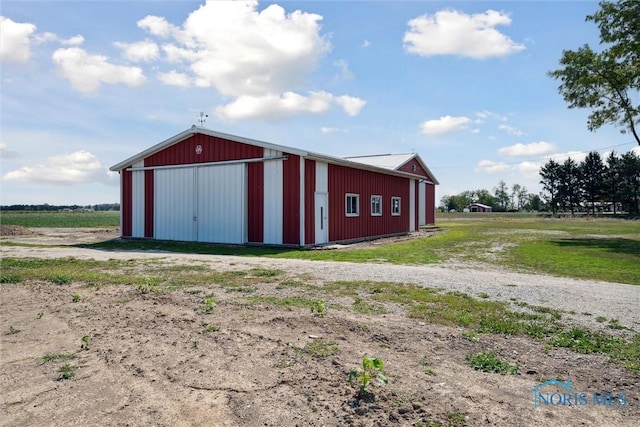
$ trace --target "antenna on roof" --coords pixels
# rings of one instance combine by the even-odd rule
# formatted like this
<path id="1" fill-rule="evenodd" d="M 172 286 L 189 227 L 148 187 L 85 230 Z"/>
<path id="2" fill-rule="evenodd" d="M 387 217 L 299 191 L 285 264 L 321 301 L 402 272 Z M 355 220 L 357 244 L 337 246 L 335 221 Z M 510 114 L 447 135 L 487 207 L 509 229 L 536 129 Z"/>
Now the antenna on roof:
<path id="1" fill-rule="evenodd" d="M 205 122 L 206 122 L 206 118 L 208 118 L 208 115 L 207 115 L 202 112 L 200 112 L 198 122 L 199 120 L 200 126 L 201 127 L 203 127 Z"/>

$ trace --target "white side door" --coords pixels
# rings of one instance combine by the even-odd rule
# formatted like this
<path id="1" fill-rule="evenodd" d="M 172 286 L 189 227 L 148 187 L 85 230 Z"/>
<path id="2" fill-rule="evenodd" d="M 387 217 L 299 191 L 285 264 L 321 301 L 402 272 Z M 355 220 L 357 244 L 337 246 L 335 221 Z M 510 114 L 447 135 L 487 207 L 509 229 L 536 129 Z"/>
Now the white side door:
<path id="1" fill-rule="evenodd" d="M 328 193 L 324 192 L 317 192 L 314 194 L 315 218 L 315 244 L 323 244 L 328 243 Z"/>

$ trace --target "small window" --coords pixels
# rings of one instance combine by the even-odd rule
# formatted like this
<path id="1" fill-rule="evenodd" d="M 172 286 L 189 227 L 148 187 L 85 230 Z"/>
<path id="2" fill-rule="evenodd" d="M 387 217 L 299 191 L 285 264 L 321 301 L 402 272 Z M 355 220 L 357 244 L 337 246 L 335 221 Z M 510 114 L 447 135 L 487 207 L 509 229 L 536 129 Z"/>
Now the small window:
<path id="1" fill-rule="evenodd" d="M 401 198 L 399 197 L 392 197 L 391 200 L 391 214 L 395 216 L 397 216 L 401 214 Z"/>
<path id="2" fill-rule="evenodd" d="M 346 216 L 359 216 L 359 194 L 355 194 L 347 193 L 346 196 L 346 208 L 345 210 Z"/>
<path id="3" fill-rule="evenodd" d="M 371 198 L 371 216 L 381 216 L 382 214 L 382 196 L 376 195 L 372 195 Z"/>

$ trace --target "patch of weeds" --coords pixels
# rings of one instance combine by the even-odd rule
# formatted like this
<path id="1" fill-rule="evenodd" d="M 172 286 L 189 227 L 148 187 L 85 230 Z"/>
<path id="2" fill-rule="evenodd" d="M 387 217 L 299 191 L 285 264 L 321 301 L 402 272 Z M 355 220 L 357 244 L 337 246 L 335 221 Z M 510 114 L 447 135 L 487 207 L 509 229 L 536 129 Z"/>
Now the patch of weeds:
<path id="1" fill-rule="evenodd" d="M 451 413 L 447 413 L 447 427 L 465 427 L 466 425 L 466 421 L 465 416 L 457 412 L 449 412 Z"/>
<path id="2" fill-rule="evenodd" d="M 631 341 L 627 341 L 617 342 L 613 345 L 613 349 L 610 353 L 610 357 L 612 361 L 623 364 L 638 377 L 640 377 L 640 334 L 636 334 Z"/>
<path id="3" fill-rule="evenodd" d="M 79 294 L 76 294 L 72 295 L 72 302 L 75 303 L 79 302 L 81 300 L 81 296 Z"/>
<path id="4" fill-rule="evenodd" d="M 610 319 L 607 326 L 608 328 L 613 329 L 619 330 L 622 329 L 627 329 L 626 327 L 620 324 L 618 319 Z"/>
<path id="5" fill-rule="evenodd" d="M 192 347 L 194 348 L 198 348 L 199 344 L 199 340 L 194 340 L 192 343 Z"/>
<path id="6" fill-rule="evenodd" d="M 520 368 L 518 364 L 512 364 L 500 358 L 493 353 L 489 352 L 482 352 L 474 354 L 469 354 L 465 357 L 470 366 L 476 370 L 480 370 L 484 372 L 491 372 L 503 374 L 511 374 L 515 375 L 519 373 Z"/>
<path id="7" fill-rule="evenodd" d="M 275 277 L 280 275 L 284 272 L 282 270 L 272 269 L 253 268 L 248 272 L 252 275 L 256 277 Z"/>
<path id="8" fill-rule="evenodd" d="M 480 341 L 476 331 L 472 330 L 467 330 L 462 333 L 462 336 L 469 340 L 471 342 L 476 343 Z"/>
<path id="9" fill-rule="evenodd" d="M 431 360 L 426 356 L 424 356 L 420 362 L 420 365 L 425 368 L 424 371 L 425 374 L 430 376 L 434 376 L 436 375 L 435 371 L 431 368 L 432 364 Z"/>
<path id="10" fill-rule="evenodd" d="M 47 353 L 41 358 L 43 364 L 60 360 L 71 360 L 77 358 L 76 354 L 70 353 Z"/>
<path id="11" fill-rule="evenodd" d="M 0 277 L 0 283 L 4 284 L 15 283 L 20 283 L 22 280 L 20 276 L 16 274 L 1 274 Z"/>
<path id="12" fill-rule="evenodd" d="M 551 346 L 569 348 L 579 353 L 587 354 L 596 352 L 607 353 L 611 353 L 612 349 L 624 343 L 624 340 L 598 332 L 592 332 L 587 329 L 578 327 L 575 327 L 568 331 L 559 331 L 550 342 Z"/>
<path id="13" fill-rule="evenodd" d="M 369 314 L 378 315 L 387 313 L 387 310 L 383 307 L 376 304 L 368 303 L 361 298 L 357 297 L 354 301 L 352 305 L 353 310 L 357 313 L 364 314 Z"/>
<path id="14" fill-rule="evenodd" d="M 281 282 L 280 283 L 280 284 L 276 286 L 276 289 L 281 290 L 279 289 L 291 288 L 291 287 L 295 288 L 302 287 L 305 285 L 303 282 L 291 279 L 288 279 Z"/>
<path id="15" fill-rule="evenodd" d="M 57 285 L 63 285 L 67 284 L 71 282 L 71 278 L 69 276 L 63 275 L 50 275 L 45 278 L 45 280 Z"/>
<path id="16" fill-rule="evenodd" d="M 143 283 L 141 283 L 137 286 L 138 290 L 141 294 L 147 294 L 151 292 L 155 292 L 157 291 L 158 283 L 158 279 L 154 278 L 146 278 Z"/>
<path id="17" fill-rule="evenodd" d="M 11 326 L 10 325 L 8 334 L 11 335 L 16 334 L 20 332 L 21 332 L 21 330 L 14 327 L 15 326 Z"/>
<path id="18" fill-rule="evenodd" d="M 73 378 L 75 375 L 76 368 L 75 368 L 68 364 L 65 364 L 59 368 L 59 374 L 60 372 L 59 380 L 67 380 Z"/>
<path id="19" fill-rule="evenodd" d="M 349 373 L 348 380 L 351 385 L 358 384 L 358 390 L 356 394 L 356 398 L 367 398 L 370 394 L 366 388 L 374 378 L 381 384 L 388 384 L 388 378 L 383 374 L 384 364 L 380 358 L 374 357 L 364 357 L 362 361 L 362 369 L 353 368 Z"/>
<path id="20" fill-rule="evenodd" d="M 44 315 L 44 313 L 42 312 L 38 312 L 37 315 L 37 319 L 41 319 Z"/>
<path id="21" fill-rule="evenodd" d="M 585 316 L 592 316 L 592 313 L 588 312 L 582 312 L 581 314 Z"/>
<path id="22" fill-rule="evenodd" d="M 326 340 L 322 338 L 316 338 L 311 341 L 305 345 L 304 350 L 309 356 L 321 358 L 331 356 L 339 353 L 340 351 L 338 344 L 334 341 Z"/>
<path id="23" fill-rule="evenodd" d="M 81 350 L 88 350 L 90 345 L 91 337 L 88 335 L 84 335 L 81 339 Z"/>
<path id="24" fill-rule="evenodd" d="M 483 292 L 483 293 L 478 294 L 478 297 L 483 299 L 487 299 L 491 296 L 488 294 Z"/>
<path id="25" fill-rule="evenodd" d="M 312 302 L 311 311 L 314 314 L 321 317 L 324 316 L 326 310 L 325 303 L 323 300 L 316 300 Z"/>
<path id="26" fill-rule="evenodd" d="M 210 296 L 203 299 L 203 303 L 200 307 L 200 310 L 206 313 L 212 313 L 216 306 L 216 302 L 214 297 Z"/>
<path id="27" fill-rule="evenodd" d="M 599 316 L 594 319 L 599 323 L 603 323 L 607 321 L 607 318 L 603 316 Z"/>
<path id="28" fill-rule="evenodd" d="M 553 319 L 557 320 L 561 319 L 562 315 L 561 311 L 559 310 L 547 307 L 539 306 L 529 306 L 530 309 L 536 312 L 541 313 L 549 314 Z"/>
<path id="29" fill-rule="evenodd" d="M 215 325 L 208 325 L 204 330 L 203 332 L 208 333 L 212 332 L 216 332 L 220 330 L 220 327 Z"/>
<path id="30" fill-rule="evenodd" d="M 231 286 L 225 286 L 225 291 L 228 292 L 248 293 L 252 293 L 258 290 L 256 289 L 258 288 L 251 286 L 241 285 L 235 286 L 237 285 L 233 285 Z"/>
<path id="31" fill-rule="evenodd" d="M 197 289 L 194 289 L 190 290 L 185 290 L 185 293 L 193 295 L 196 295 L 201 293 L 204 291 Z"/>

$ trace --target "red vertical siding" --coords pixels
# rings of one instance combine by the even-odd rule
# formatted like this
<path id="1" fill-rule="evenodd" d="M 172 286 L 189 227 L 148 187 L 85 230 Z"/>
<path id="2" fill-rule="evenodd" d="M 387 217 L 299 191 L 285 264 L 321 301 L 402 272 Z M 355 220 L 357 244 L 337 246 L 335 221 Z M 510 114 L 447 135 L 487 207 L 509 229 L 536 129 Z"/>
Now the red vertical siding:
<path id="1" fill-rule="evenodd" d="M 430 178 L 426 171 L 415 158 L 414 158 L 396 170 L 411 173 Z"/>
<path id="2" fill-rule="evenodd" d="M 145 159 L 145 166 L 156 166 L 165 165 L 188 164 L 235 160 L 251 158 L 261 158 L 264 152 L 263 148 L 246 144 L 200 134 L 196 134 L 155 154 L 152 155 Z M 201 148 L 200 154 L 196 153 L 198 144 Z"/>
<path id="3" fill-rule="evenodd" d="M 147 238 L 153 238 L 154 236 L 154 175 L 154 170 L 145 170 L 145 215 L 144 236 Z"/>
<path id="4" fill-rule="evenodd" d="M 414 188 L 414 228 L 415 229 L 411 231 L 414 231 L 418 230 L 420 226 L 419 213 L 419 208 L 420 200 L 419 193 L 420 195 L 419 186 L 419 180 L 415 180 L 414 183 L 415 183 Z"/>
<path id="5" fill-rule="evenodd" d="M 426 195 L 425 199 L 426 207 L 426 215 L 425 219 L 427 224 L 435 224 L 435 185 L 427 183 L 426 186 L 426 192 L 425 190 Z"/>
<path id="6" fill-rule="evenodd" d="M 121 235 L 124 237 L 132 237 L 132 175 L 131 171 L 121 170 L 121 192 L 122 196 L 121 217 L 122 226 Z"/>
<path id="7" fill-rule="evenodd" d="M 300 156 L 288 154 L 288 160 L 283 161 L 283 244 L 300 244 Z"/>
<path id="8" fill-rule="evenodd" d="M 408 179 L 374 172 L 347 168 L 342 166 L 330 164 L 328 168 L 329 194 L 329 241 L 335 241 L 376 236 L 409 231 L 409 216 L 410 212 Z M 345 193 L 352 193 L 359 194 L 360 198 L 359 217 L 346 217 L 345 212 Z M 371 195 L 382 195 L 382 216 L 371 216 Z M 401 197 L 401 214 L 397 216 L 391 216 L 391 197 Z"/>
<path id="9" fill-rule="evenodd" d="M 248 200 L 247 204 L 248 212 L 248 242 L 261 243 L 264 241 L 264 166 L 262 162 L 248 163 Z"/>
<path id="10" fill-rule="evenodd" d="M 307 245 L 315 243 L 315 200 L 316 178 L 316 162 L 311 160 L 305 160 L 305 237 L 304 243 Z"/>

